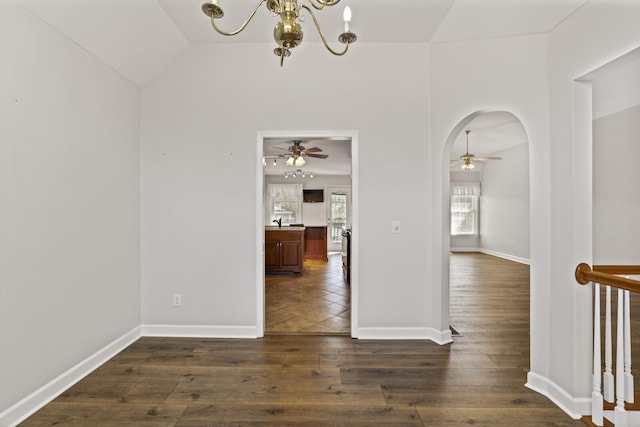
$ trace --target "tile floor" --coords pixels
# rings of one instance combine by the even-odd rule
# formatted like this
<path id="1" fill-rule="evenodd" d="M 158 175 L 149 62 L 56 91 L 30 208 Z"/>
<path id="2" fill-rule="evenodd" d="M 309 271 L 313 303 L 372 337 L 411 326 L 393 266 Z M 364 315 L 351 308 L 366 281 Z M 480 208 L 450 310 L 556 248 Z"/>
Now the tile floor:
<path id="1" fill-rule="evenodd" d="M 304 265 L 304 276 L 284 275 L 267 275 L 265 279 L 265 334 L 332 334 L 341 335 L 350 333 L 350 288 L 344 281 L 341 266 L 341 254 L 329 254 L 329 262 L 318 260 L 305 260 Z"/>

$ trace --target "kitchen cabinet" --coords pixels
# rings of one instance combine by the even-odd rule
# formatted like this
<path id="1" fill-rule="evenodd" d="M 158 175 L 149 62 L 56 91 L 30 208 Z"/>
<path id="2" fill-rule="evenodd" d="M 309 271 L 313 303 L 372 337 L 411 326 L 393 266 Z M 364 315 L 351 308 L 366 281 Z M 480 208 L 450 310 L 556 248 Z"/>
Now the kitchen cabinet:
<path id="1" fill-rule="evenodd" d="M 320 259 L 326 262 L 328 261 L 327 250 L 327 226 L 307 226 L 305 229 L 305 246 L 304 259 Z"/>
<path id="2" fill-rule="evenodd" d="M 274 227 L 268 227 L 265 231 L 265 273 L 292 273 L 303 274 L 304 247 L 305 247 L 304 237 L 305 227 L 284 227 L 280 228 Z"/>

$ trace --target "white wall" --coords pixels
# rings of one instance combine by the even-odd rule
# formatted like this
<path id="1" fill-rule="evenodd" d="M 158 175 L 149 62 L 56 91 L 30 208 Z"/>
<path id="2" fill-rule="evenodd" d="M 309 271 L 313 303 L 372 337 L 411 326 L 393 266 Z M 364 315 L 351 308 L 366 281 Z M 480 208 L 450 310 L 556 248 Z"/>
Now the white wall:
<path id="1" fill-rule="evenodd" d="M 640 135 L 640 105 L 598 119 L 593 122 L 593 242 L 593 264 L 616 265 L 638 265 L 640 261 L 640 231 L 637 214 L 640 210 L 640 193 L 636 190 L 640 181 L 640 169 L 637 162 L 640 157 L 640 146 L 637 142 Z M 635 75 L 635 80 L 640 80 L 640 75 Z"/>
<path id="2" fill-rule="evenodd" d="M 529 219 L 530 205 L 529 161 L 528 144 L 521 144 L 514 147 L 491 154 L 503 158 L 499 161 L 490 161 L 483 167 L 480 203 L 480 241 L 482 251 L 488 253 L 521 262 L 528 262 L 530 255 L 530 223 Z"/>
<path id="3" fill-rule="evenodd" d="M 14 406 L 36 390 L 35 402 L 58 390 L 40 388 L 140 325 L 139 250 L 139 89 L 79 47 L 12 2 L 0 2 L 0 362 L 0 425 L 8 425 L 22 409 Z"/>
<path id="4" fill-rule="evenodd" d="M 593 81 L 593 118 L 597 119 L 640 105 L 640 48 L 639 48 L 619 59 L 613 63 L 608 64 L 596 71 L 596 76 Z"/>
<path id="5" fill-rule="evenodd" d="M 195 45 L 186 51 L 143 92 L 142 145 L 142 170 L 143 320 L 145 324 L 206 325 L 215 332 L 256 334 L 256 272 L 263 260 L 256 257 L 256 182 L 256 137 L 259 131 L 332 130 L 338 129 L 357 130 L 361 147 L 358 157 L 361 184 L 357 235 L 359 251 L 358 294 L 353 297 L 360 303 L 355 334 L 370 335 L 427 336 L 431 329 L 449 330 L 433 318 L 432 303 L 429 287 L 431 265 L 427 254 L 428 206 L 422 194 L 428 194 L 428 88 L 428 47 L 414 44 L 362 44 L 342 58 L 333 58 L 315 44 L 305 45 L 280 68 L 268 45 Z M 391 235 L 391 220 L 402 220 L 404 233 Z M 171 307 L 172 293 L 183 293 L 183 308 Z M 396 162 L 389 162 L 389 153 L 412 153 Z"/>
<path id="6" fill-rule="evenodd" d="M 577 285 L 574 276 L 575 267 L 580 262 L 592 262 L 592 183 L 591 141 L 592 115 L 590 102 L 591 94 L 589 85 L 574 82 L 585 74 L 640 46 L 640 34 L 637 23 L 640 18 L 640 3 L 624 1 L 591 0 L 554 30 L 550 35 L 549 68 L 551 99 L 550 117 L 551 125 L 548 168 L 550 181 L 550 229 L 547 285 L 544 293 L 532 293 L 532 301 L 548 299 L 549 305 L 539 304 L 532 316 L 532 324 L 540 319 L 547 330 L 546 337 L 535 337 L 549 352 L 532 354 L 532 371 L 540 377 L 530 376 L 530 382 L 545 378 L 551 381 L 537 381 L 540 386 L 559 396 L 561 390 L 571 397 L 562 401 L 576 411 L 589 411 L 588 399 L 590 395 L 591 371 L 589 352 L 591 339 L 589 331 L 591 292 L 590 287 Z M 536 242 L 532 243 L 532 264 L 535 260 Z"/>

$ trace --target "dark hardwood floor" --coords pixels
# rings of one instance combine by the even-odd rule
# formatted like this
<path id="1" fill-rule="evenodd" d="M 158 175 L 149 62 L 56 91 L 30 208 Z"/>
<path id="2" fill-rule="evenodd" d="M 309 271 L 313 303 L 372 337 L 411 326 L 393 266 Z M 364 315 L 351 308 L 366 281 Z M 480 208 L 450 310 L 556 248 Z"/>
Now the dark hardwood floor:
<path id="1" fill-rule="evenodd" d="M 311 335 L 270 335 L 258 340 L 142 338 L 25 421 L 22 426 L 264 426 L 312 425 L 317 426 L 567 426 L 584 424 L 569 417 L 544 397 L 524 387 L 529 361 L 529 275 L 527 266 L 480 254 L 460 254 L 451 256 L 451 322 L 461 335 L 454 338 L 454 344 L 440 346 L 428 341 L 391 341 L 355 340 L 345 336 Z"/>

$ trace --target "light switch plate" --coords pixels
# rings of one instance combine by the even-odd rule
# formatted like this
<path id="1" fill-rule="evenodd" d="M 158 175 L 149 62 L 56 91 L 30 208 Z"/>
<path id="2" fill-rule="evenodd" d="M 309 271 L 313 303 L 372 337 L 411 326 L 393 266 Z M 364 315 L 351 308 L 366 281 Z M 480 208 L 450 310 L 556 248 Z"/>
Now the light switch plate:
<path id="1" fill-rule="evenodd" d="M 400 223 L 401 222 L 397 220 L 393 220 L 392 223 L 392 233 L 395 234 L 400 234 L 401 230 Z"/>

